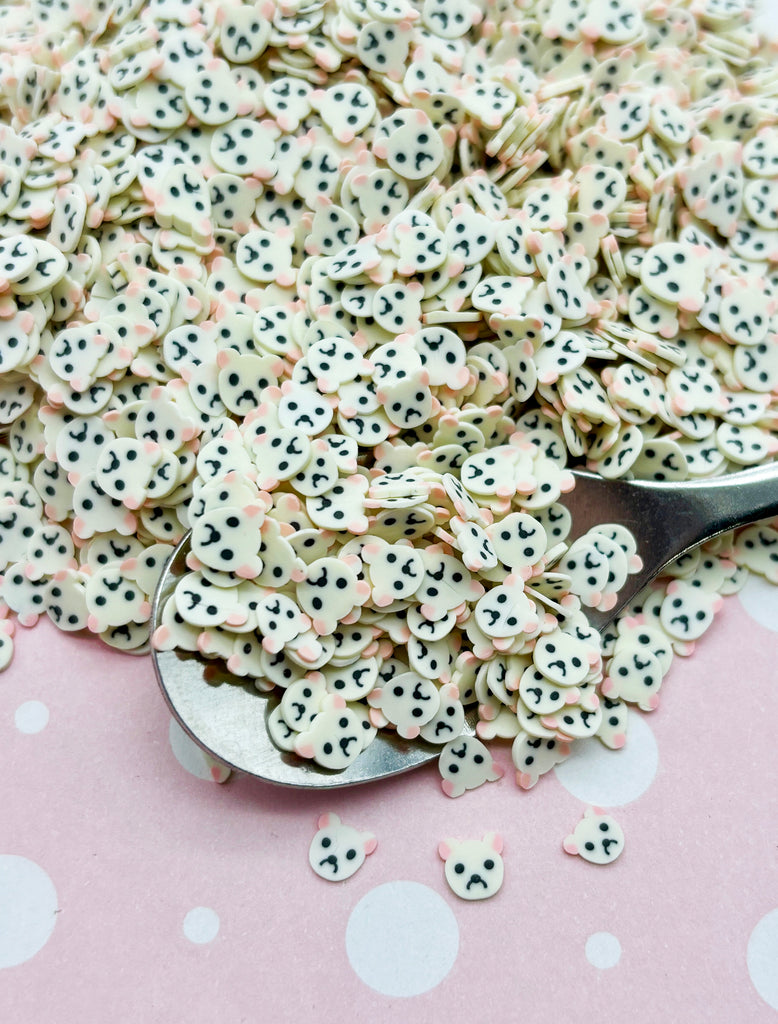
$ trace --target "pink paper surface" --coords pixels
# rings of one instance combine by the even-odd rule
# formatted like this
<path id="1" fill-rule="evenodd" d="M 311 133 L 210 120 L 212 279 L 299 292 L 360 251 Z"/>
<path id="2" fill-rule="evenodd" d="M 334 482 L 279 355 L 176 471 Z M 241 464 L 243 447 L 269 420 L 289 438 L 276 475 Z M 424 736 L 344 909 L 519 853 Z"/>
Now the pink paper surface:
<path id="1" fill-rule="evenodd" d="M 645 790 L 619 807 L 602 800 L 626 831 L 626 852 L 608 867 L 596 867 L 563 853 L 561 844 L 587 807 L 552 771 L 529 793 L 517 789 L 511 773 L 454 801 L 442 795 L 435 765 L 394 780 L 330 794 L 290 791 L 234 775 L 224 786 L 191 773 L 173 753 L 169 713 L 158 692 L 150 660 L 112 653 L 93 640 L 59 634 L 47 621 L 17 633 L 15 662 L 0 678 L 0 734 L 5 766 L 0 785 L 0 1020 L 20 1024 L 118 1021 L 231 1022 L 312 1019 L 323 1023 L 356 1020 L 578 1022 L 777 1022 L 778 980 L 778 804 L 776 736 L 778 717 L 778 634 L 757 621 L 778 623 L 778 604 L 772 590 L 750 588 L 748 601 L 732 597 L 690 659 L 677 658 L 662 688 L 660 709 L 635 725 L 627 750 L 608 756 L 616 795 Z M 491 829 L 504 835 L 505 883 L 497 897 L 478 903 L 461 902 L 447 889 L 436 845 L 445 837 L 474 838 Z M 308 865 L 308 848 L 321 811 L 376 834 L 379 847 L 352 879 L 334 885 L 317 878 Z M 197 750 L 172 730 L 181 759 L 207 777 Z M 565 775 L 567 786 L 592 784 L 591 765 Z M 613 967 L 595 966 L 588 957 L 598 963 L 618 941 L 621 956 Z M 508 745 L 497 756 L 508 767 Z M 656 773 L 649 769 L 655 739 Z"/>

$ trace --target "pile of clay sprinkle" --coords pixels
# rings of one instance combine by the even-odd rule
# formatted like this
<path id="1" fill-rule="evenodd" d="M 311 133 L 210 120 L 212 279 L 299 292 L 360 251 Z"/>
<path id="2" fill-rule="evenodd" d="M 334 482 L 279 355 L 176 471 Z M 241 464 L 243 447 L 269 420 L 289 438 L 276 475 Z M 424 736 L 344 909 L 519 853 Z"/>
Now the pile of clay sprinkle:
<path id="1" fill-rule="evenodd" d="M 778 70 L 776 55 L 751 28 L 746 0 L 262 0 L 255 5 L 221 0 L 33 0 L 0 8 L 0 554 L 0 664 L 10 661 L 14 621 L 30 627 L 44 613 L 62 630 L 88 630 L 122 651 L 181 648 L 225 661 L 231 672 L 284 692 L 270 723 L 277 744 L 334 769 L 347 766 L 382 728 L 442 745 L 460 735 L 466 704 L 479 704 L 479 739 L 511 739 L 518 783 L 526 789 L 588 736 L 616 749 L 627 741 L 629 706 L 651 710 L 674 655 L 687 655 L 750 568 L 778 582 L 778 529 L 761 523 L 685 556 L 601 638 L 587 623 L 587 608 L 607 609 L 640 557 L 628 532 L 605 524 L 569 545 L 564 496 L 581 464 L 606 477 L 685 480 L 769 461 L 778 447 Z M 171 548 L 191 528 L 189 564 L 149 641 L 150 596 Z M 450 745 L 440 767 L 451 796 L 492 776 L 488 769 L 457 779 Z"/>

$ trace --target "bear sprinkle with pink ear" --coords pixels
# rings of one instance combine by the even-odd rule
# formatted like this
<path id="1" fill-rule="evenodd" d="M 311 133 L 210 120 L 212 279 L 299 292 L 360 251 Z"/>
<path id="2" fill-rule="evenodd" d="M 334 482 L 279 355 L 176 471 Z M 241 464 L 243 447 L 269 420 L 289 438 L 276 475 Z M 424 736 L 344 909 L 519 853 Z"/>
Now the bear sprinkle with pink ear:
<path id="1" fill-rule="evenodd" d="M 496 764 L 489 750 L 476 737 L 460 736 L 446 743 L 442 750 L 438 763 L 439 771 L 441 775 L 443 792 L 448 796 L 454 798 L 462 795 L 465 791 L 477 788 L 486 782 L 499 780 L 504 773 L 502 768 Z"/>
<path id="2" fill-rule="evenodd" d="M 341 881 L 351 877 L 364 863 L 366 856 L 373 853 L 377 846 L 377 840 L 371 832 L 361 832 L 352 826 L 344 825 L 336 814 L 329 812 L 321 815 L 317 822 L 318 830 L 311 843 L 309 850 L 309 862 L 315 873 L 326 880 Z"/>
<path id="3" fill-rule="evenodd" d="M 568 854 L 581 857 L 588 862 L 601 865 L 611 863 L 617 859 L 623 851 L 625 839 L 623 831 L 617 821 L 599 807 L 589 807 L 571 834 L 564 839 L 563 848 Z"/>
<path id="4" fill-rule="evenodd" d="M 503 838 L 496 832 L 490 832 L 485 834 L 481 840 L 464 840 L 448 839 L 441 841 L 438 847 L 439 854 L 445 862 L 445 877 L 449 886 L 456 895 L 465 900 L 479 900 L 489 898 L 498 892 L 502 884 L 504 876 L 504 865 L 501 855 L 503 848 Z"/>

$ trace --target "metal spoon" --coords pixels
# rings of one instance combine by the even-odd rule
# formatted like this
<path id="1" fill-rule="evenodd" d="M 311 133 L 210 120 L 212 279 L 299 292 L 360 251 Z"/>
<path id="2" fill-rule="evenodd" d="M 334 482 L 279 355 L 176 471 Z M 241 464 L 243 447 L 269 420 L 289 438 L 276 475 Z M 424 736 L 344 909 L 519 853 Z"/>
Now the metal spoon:
<path id="1" fill-rule="evenodd" d="M 213 757 L 232 768 L 276 784 L 302 788 L 337 788 L 376 780 L 410 770 L 437 757 L 441 748 L 421 741 L 405 741 L 392 732 L 382 731 L 347 769 L 335 773 L 276 747 L 267 733 L 266 718 L 280 698 L 258 692 L 251 681 L 233 676 L 219 663 L 185 651 L 152 652 L 159 686 L 175 718 L 189 735 Z M 677 483 L 607 480 L 585 471 L 575 471 L 576 487 L 564 500 L 573 517 L 572 540 L 601 522 L 621 523 L 632 530 L 643 562 L 642 572 L 628 578 L 615 607 L 608 612 L 586 611 L 590 622 L 601 633 L 647 584 L 673 560 L 703 542 L 736 527 L 778 514 L 778 462 L 713 479 Z M 153 601 L 152 628 L 160 624 L 162 607 L 186 569 L 185 559 L 189 546 L 188 534 L 173 552 L 160 579 Z M 466 731 L 474 732 L 478 712 L 468 714 Z"/>

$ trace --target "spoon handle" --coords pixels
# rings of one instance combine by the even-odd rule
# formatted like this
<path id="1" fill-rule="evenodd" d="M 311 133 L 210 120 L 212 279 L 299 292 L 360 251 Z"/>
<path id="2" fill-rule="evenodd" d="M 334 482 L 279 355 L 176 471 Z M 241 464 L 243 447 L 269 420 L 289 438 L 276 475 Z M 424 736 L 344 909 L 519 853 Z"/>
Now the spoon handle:
<path id="1" fill-rule="evenodd" d="M 718 478 L 678 483 L 606 480 L 585 471 L 574 471 L 578 485 L 564 500 L 573 517 L 573 537 L 579 536 L 591 527 L 603 522 L 616 522 L 628 527 L 635 537 L 644 565 L 640 572 L 630 577 L 620 592 L 618 604 L 608 612 L 587 611 L 587 617 L 593 626 L 601 631 L 671 562 L 699 544 L 731 529 L 778 514 L 778 464 L 773 463 Z"/>

